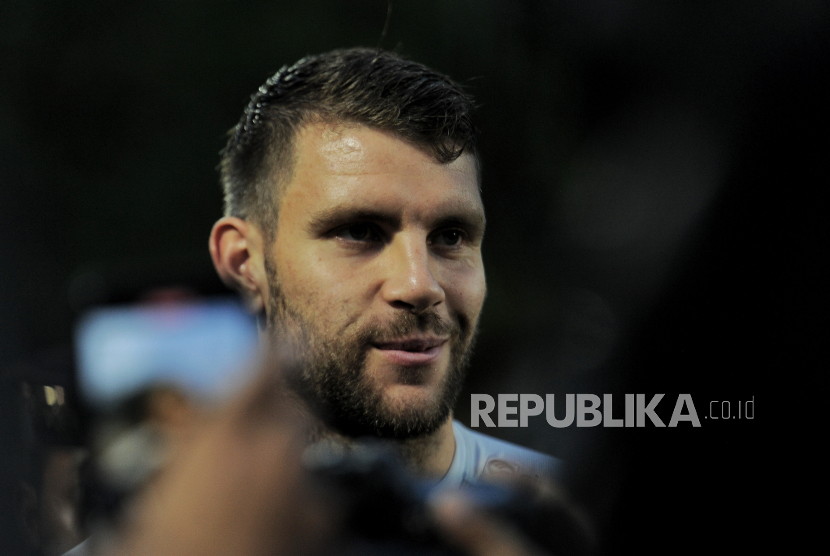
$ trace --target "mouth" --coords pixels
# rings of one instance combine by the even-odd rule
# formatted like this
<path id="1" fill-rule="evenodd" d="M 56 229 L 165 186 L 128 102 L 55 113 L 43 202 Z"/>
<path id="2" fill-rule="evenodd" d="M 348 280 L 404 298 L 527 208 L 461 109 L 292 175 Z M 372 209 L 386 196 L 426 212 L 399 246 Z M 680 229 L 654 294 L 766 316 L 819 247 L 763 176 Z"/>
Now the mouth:
<path id="1" fill-rule="evenodd" d="M 437 360 L 440 356 L 448 339 L 434 336 L 423 336 L 397 339 L 389 341 L 376 343 L 372 346 L 392 363 L 403 366 L 421 366 L 430 364 Z"/>

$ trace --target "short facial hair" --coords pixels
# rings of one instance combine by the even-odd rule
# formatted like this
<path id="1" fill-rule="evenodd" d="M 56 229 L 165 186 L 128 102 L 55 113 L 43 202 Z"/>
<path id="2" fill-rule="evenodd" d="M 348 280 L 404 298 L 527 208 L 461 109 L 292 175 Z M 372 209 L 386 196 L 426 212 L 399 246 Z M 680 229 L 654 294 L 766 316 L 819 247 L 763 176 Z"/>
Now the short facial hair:
<path id="1" fill-rule="evenodd" d="M 462 387 L 477 332 L 475 325 L 460 314 L 454 322 L 442 317 L 433 310 L 418 314 L 401 310 L 388 322 L 368 322 L 348 331 L 322 331 L 320 326 L 289 301 L 283 293 L 274 264 L 266 256 L 265 265 L 269 286 L 269 308 L 267 314 L 269 332 L 274 339 L 286 336 L 298 351 L 300 363 L 298 371 L 287 377 L 290 386 L 331 431 L 353 438 L 368 436 L 397 440 L 420 438 L 434 433 L 449 417 Z M 417 332 L 449 337 L 450 351 L 449 368 L 443 377 L 436 397 L 420 407 L 389 407 L 380 391 L 372 385 L 365 371 L 366 359 L 373 344 L 407 336 Z M 412 369 L 404 376 L 407 384 L 416 384 L 424 379 L 418 369 Z"/>

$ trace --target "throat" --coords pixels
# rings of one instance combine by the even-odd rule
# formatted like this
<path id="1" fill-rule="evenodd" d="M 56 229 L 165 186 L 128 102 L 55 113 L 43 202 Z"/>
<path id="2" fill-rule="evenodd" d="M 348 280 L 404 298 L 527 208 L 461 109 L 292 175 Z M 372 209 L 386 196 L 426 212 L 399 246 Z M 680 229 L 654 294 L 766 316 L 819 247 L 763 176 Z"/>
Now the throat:
<path id="1" fill-rule="evenodd" d="M 452 425 L 452 420 L 448 419 L 446 423 L 439 428 L 433 434 L 400 442 L 399 450 L 406 465 L 414 473 L 439 480 L 444 477 L 450 468 L 455 452 L 455 440 Z"/>

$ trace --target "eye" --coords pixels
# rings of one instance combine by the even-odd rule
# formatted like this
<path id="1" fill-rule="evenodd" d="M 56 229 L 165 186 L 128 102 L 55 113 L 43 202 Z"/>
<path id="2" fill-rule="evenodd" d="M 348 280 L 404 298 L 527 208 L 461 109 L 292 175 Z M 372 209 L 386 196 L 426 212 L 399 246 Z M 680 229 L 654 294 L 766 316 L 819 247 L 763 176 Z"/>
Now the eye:
<path id="1" fill-rule="evenodd" d="M 335 236 L 348 241 L 359 242 L 372 242 L 381 241 L 381 237 L 379 232 L 375 226 L 370 223 L 354 223 L 342 227 L 334 232 Z"/>
<path id="2" fill-rule="evenodd" d="M 458 246 L 462 243 L 465 234 L 462 230 L 455 228 L 451 228 L 449 229 L 441 230 L 433 235 L 431 239 L 431 244 L 433 245 L 445 247 L 454 247 Z"/>

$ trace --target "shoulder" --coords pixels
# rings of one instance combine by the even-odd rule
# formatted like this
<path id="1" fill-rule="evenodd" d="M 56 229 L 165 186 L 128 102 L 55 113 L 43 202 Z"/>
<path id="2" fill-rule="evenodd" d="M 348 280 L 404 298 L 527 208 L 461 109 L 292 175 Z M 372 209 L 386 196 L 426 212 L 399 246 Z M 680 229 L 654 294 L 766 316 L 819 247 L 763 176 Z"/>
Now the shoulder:
<path id="1" fill-rule="evenodd" d="M 564 468 L 563 460 L 471 430 L 455 420 L 453 426 L 456 443 L 456 452 L 453 466 L 457 463 L 465 469 L 457 469 L 463 473 L 463 482 L 473 482 L 504 477 L 511 477 L 535 480 L 545 477 L 555 479 L 561 478 Z"/>

